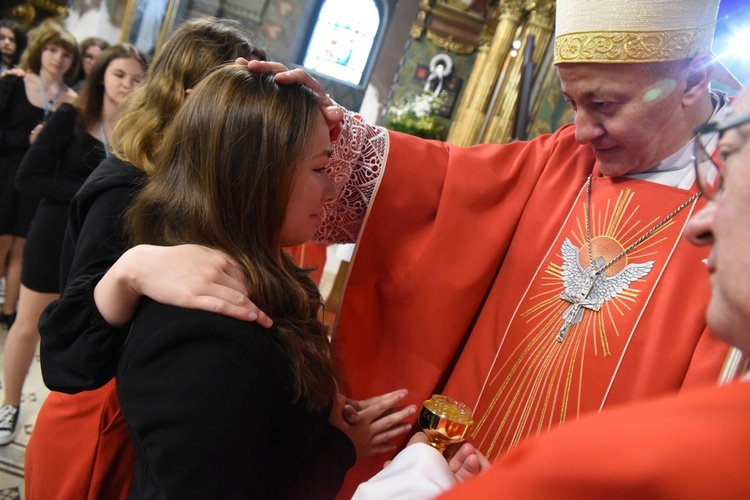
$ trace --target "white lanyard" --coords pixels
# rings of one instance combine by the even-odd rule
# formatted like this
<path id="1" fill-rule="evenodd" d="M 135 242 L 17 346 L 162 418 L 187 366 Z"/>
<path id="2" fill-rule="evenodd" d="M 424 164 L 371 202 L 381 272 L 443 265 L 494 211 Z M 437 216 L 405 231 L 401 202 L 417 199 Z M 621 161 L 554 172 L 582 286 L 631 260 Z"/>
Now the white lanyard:
<path id="1" fill-rule="evenodd" d="M 108 147 L 108 144 L 105 131 L 102 120 L 100 118 L 99 123 L 99 128 L 105 152 L 105 156 L 108 157 L 110 156 L 110 151 Z"/>
<path id="2" fill-rule="evenodd" d="M 40 77 L 37 75 L 39 82 L 40 91 L 42 102 L 43 111 L 44 119 L 45 120 L 51 112 L 54 105 L 61 93 L 63 85 L 59 85 L 57 92 L 53 98 L 48 102 L 46 98 L 46 94 Z"/>

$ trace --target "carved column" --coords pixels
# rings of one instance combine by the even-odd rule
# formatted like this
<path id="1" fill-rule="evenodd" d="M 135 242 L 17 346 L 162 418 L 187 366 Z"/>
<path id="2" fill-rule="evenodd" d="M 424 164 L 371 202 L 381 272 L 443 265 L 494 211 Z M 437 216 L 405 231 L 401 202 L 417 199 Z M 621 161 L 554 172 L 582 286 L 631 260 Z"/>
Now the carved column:
<path id="1" fill-rule="evenodd" d="M 545 0 L 532 5 L 529 17 L 522 30 L 520 37 L 522 45 L 518 52 L 519 56 L 512 58 L 509 63 L 498 98 L 493 109 L 489 111 L 491 115 L 486 128 L 479 142 L 484 143 L 508 143 L 512 138 L 516 114 L 519 89 L 523 67 L 523 59 L 520 55 L 524 53 L 529 34 L 535 36 L 535 45 L 532 59 L 537 68 L 543 59 L 554 30 L 555 8 L 555 0 Z"/>
<path id="2" fill-rule="evenodd" d="M 468 146 L 477 143 L 477 139 L 486 115 L 488 105 L 504 62 L 511 47 L 517 30 L 523 17 L 525 0 L 502 1 L 496 12 L 499 13 L 499 21 L 490 45 L 483 46 L 479 52 L 462 98 L 457 107 L 457 113 L 448 136 L 448 141 L 461 146 Z"/>

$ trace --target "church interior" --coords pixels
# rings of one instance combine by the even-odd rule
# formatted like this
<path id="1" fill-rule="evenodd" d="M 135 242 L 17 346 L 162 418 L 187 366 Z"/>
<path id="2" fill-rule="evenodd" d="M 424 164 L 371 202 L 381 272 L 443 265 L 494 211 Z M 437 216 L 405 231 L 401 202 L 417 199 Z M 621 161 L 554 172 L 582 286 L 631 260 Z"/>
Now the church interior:
<path id="1" fill-rule="evenodd" d="M 78 40 L 95 35 L 113 43 L 127 40 L 151 57 L 174 29 L 190 18 L 210 16 L 234 19 L 248 27 L 272 60 L 309 71 L 337 103 L 384 127 L 461 146 L 526 140 L 552 132 L 573 120 L 573 110 L 564 99 L 556 70 L 552 63 L 556 0 L 94 0 L 5 0 L 0 9 L 1 17 L 13 19 L 28 29 L 49 18 L 60 21 Z M 41 378 L 38 354 L 24 384 L 19 434 L 11 444 L 0 447 L 0 500 L 23 498 L 24 450 L 33 431 L 36 414 L 49 391 Z M 746 48 L 750 40 L 750 11 L 745 0 L 721 0 L 714 49 L 739 82 L 750 81 L 750 63 Z M 353 246 L 310 246 L 294 250 L 304 264 L 318 267 L 317 281 L 325 300 L 325 321 L 333 328 Z M 721 76 L 714 81 L 715 88 L 731 90 L 737 81 Z M 738 50 L 733 34 L 746 36 L 743 48 Z M 0 330 L 0 352 L 8 330 Z"/>

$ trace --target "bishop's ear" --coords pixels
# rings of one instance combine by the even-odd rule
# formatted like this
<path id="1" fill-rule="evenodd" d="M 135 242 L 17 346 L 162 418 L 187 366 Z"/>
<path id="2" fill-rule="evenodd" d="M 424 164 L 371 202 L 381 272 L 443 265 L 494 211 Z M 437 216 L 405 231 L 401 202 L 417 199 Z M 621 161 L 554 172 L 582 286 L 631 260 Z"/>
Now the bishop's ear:
<path id="1" fill-rule="evenodd" d="M 687 104 L 695 101 L 699 99 L 704 95 L 705 89 L 709 86 L 713 73 L 716 62 L 712 54 L 708 53 L 700 53 L 694 57 L 689 61 L 686 69 L 687 73 L 686 78 L 686 86 L 684 90 L 683 97 Z"/>

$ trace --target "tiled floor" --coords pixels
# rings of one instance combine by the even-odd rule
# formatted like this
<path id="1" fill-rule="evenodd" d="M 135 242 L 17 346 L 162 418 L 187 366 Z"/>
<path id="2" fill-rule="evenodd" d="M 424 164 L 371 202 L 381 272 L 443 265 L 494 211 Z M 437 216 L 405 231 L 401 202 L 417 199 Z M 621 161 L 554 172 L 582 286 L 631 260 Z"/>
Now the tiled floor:
<path id="1" fill-rule="evenodd" d="M 18 499 L 23 498 L 23 466 L 25 450 L 38 412 L 49 391 L 44 385 L 41 375 L 38 354 L 33 361 L 23 390 L 18 434 L 14 442 L 5 446 L 0 446 L 0 500 Z M 3 352 L 7 333 L 4 327 L 0 327 L 0 354 Z M 0 370 L 2 370 L 2 356 L 0 355 Z"/>

